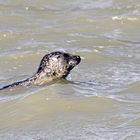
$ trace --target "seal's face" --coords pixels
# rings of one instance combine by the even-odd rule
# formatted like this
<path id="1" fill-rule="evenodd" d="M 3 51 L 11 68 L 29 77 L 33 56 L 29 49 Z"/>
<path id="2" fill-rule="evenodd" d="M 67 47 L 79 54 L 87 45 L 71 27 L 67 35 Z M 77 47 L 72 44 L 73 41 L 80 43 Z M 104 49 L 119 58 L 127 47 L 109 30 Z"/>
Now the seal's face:
<path id="1" fill-rule="evenodd" d="M 52 52 L 52 53 L 45 55 L 41 61 L 38 71 L 38 73 L 43 72 L 48 76 L 51 77 L 53 77 L 53 79 L 58 78 L 65 78 L 74 67 L 79 64 L 81 60 L 80 56 L 76 55 L 72 55 L 68 53 L 58 52 Z"/>

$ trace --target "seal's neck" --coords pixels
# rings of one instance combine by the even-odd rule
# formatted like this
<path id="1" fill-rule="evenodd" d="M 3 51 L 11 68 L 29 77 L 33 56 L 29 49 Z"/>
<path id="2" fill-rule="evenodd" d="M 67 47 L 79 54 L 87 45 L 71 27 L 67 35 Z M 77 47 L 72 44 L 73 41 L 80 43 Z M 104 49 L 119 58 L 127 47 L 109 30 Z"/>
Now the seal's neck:
<path id="1" fill-rule="evenodd" d="M 57 77 L 55 76 L 50 75 L 43 72 L 38 72 L 31 77 L 26 80 L 26 81 L 28 84 L 28 85 L 32 84 L 37 85 L 46 85 L 44 84 L 50 83 L 57 79 Z"/>

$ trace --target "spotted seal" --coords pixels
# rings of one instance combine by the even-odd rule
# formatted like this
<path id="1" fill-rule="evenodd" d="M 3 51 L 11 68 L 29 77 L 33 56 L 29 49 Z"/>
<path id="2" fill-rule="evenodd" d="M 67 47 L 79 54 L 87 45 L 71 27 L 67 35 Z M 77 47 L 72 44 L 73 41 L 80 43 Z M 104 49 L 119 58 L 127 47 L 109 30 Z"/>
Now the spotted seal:
<path id="1" fill-rule="evenodd" d="M 39 85 L 43 85 L 48 84 L 56 80 L 63 79 L 67 78 L 66 77 L 75 66 L 79 64 L 81 60 L 80 56 L 76 55 L 74 55 L 67 53 L 56 51 L 58 52 L 53 52 L 45 55 L 42 59 L 40 63 L 39 67 L 36 73 L 32 76 L 31 77 L 21 81 L 13 83 L 13 84 L 8 85 L 1 88 L 0 89 L 1 90 L 8 88 L 10 88 L 18 86 L 22 86 Z"/>

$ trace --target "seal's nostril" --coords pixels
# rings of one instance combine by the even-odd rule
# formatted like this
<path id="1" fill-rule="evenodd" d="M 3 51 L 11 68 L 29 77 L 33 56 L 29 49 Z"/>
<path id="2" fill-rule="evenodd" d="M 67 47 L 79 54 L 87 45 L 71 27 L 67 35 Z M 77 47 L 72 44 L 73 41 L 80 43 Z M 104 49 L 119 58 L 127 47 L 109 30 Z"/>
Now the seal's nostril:
<path id="1" fill-rule="evenodd" d="M 79 63 L 81 60 L 80 56 L 77 55 L 76 58 L 76 59 Z"/>
<path id="2" fill-rule="evenodd" d="M 77 59 L 81 58 L 79 57 L 81 56 L 76 56 Z"/>

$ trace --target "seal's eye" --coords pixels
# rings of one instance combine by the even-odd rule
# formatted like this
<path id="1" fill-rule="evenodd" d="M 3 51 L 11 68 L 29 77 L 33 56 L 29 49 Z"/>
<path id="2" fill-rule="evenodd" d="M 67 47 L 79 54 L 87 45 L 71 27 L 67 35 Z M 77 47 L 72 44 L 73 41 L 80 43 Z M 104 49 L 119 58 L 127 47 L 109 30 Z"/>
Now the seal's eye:
<path id="1" fill-rule="evenodd" d="M 68 54 L 64 54 L 64 57 L 67 58 L 70 56 Z"/>

